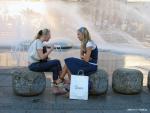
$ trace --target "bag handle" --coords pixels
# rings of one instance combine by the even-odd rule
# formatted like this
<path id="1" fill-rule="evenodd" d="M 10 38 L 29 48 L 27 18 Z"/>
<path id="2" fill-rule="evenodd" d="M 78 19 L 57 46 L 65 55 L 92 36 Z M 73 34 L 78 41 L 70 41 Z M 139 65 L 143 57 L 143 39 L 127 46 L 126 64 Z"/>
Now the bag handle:
<path id="1" fill-rule="evenodd" d="M 84 76 L 84 70 L 79 70 L 77 75 L 82 75 Z M 81 71 L 81 74 L 80 73 Z"/>

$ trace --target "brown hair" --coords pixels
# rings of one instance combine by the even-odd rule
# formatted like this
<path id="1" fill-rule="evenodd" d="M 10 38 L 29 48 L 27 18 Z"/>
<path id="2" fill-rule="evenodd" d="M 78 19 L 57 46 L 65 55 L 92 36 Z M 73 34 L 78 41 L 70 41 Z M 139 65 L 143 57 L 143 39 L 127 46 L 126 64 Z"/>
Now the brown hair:
<path id="1" fill-rule="evenodd" d="M 41 39 L 39 38 L 43 35 L 46 35 L 51 32 L 50 31 L 49 29 L 42 29 L 44 30 L 40 30 L 35 38 L 36 39 Z"/>

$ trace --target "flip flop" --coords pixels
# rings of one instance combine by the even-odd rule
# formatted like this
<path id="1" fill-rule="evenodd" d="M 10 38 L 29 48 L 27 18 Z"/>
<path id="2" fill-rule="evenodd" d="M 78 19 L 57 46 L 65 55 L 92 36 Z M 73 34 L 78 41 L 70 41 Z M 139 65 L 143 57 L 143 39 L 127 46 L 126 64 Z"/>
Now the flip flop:
<path id="1" fill-rule="evenodd" d="M 59 83 L 55 82 L 55 84 L 57 84 L 64 83 L 64 79 L 62 78 L 63 79 L 59 78 L 58 81 L 59 79 Z"/>
<path id="2" fill-rule="evenodd" d="M 67 92 L 71 91 L 70 90 L 70 84 L 64 84 L 64 87 Z"/>

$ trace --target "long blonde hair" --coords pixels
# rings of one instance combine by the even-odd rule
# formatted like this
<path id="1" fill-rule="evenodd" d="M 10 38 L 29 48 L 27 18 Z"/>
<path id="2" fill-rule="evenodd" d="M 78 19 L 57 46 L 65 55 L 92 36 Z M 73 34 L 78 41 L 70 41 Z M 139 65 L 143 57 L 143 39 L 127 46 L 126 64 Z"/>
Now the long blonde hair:
<path id="1" fill-rule="evenodd" d="M 88 41 L 91 41 L 91 37 L 89 33 L 89 32 L 86 27 L 82 27 L 79 29 L 77 30 L 83 34 L 83 41 L 81 41 L 81 46 L 85 52 L 86 50 L 86 45 Z"/>

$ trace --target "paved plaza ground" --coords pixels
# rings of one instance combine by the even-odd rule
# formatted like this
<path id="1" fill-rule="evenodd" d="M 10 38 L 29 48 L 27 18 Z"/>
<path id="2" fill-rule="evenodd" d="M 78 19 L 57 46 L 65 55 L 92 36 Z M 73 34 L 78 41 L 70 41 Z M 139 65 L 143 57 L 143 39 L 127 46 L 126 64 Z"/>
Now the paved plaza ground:
<path id="1" fill-rule="evenodd" d="M 111 86 L 110 86 L 108 91 L 107 94 L 98 96 L 90 96 L 88 101 L 70 100 L 64 96 L 63 95 L 59 96 L 53 95 L 50 91 L 50 86 L 51 88 L 50 82 L 48 79 L 46 89 L 43 94 L 39 95 L 40 96 L 29 97 L 25 97 L 17 96 L 13 93 L 12 86 L 12 80 L 10 72 L 10 69 L 0 69 L 0 113 L 150 113 L 150 92 L 145 86 L 141 94 L 133 95 L 126 95 L 118 94 L 112 91 Z"/>

